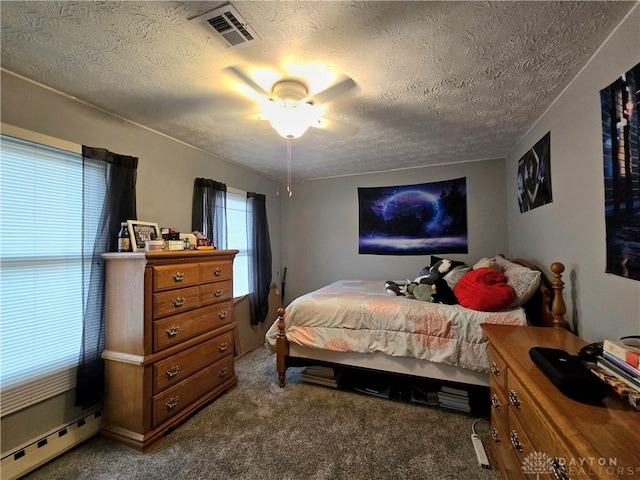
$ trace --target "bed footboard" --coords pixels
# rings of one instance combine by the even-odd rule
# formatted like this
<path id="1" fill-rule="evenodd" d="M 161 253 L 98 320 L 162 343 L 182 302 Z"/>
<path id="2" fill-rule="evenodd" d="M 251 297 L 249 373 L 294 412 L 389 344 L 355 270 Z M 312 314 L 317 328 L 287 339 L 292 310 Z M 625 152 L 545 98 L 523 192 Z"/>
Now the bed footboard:
<path id="1" fill-rule="evenodd" d="M 284 319 L 285 311 L 284 307 L 277 310 L 278 316 L 278 333 L 276 339 L 276 349 L 277 363 L 276 367 L 277 369 L 280 387 L 284 387 L 285 383 L 287 364 L 287 359 L 289 352 L 289 345 L 285 333 L 285 323 Z"/>

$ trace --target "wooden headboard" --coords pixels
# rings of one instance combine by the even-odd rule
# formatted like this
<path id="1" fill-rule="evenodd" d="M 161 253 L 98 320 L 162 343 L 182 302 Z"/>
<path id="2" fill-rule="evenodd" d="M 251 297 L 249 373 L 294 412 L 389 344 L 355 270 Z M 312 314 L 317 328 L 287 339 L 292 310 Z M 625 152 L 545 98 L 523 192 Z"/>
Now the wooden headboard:
<path id="1" fill-rule="evenodd" d="M 541 272 L 541 281 L 537 292 L 524 306 L 530 325 L 539 326 L 562 328 L 571 330 L 569 324 L 565 319 L 566 307 L 563 296 L 564 283 L 562 279 L 562 274 L 565 269 L 564 265 L 559 262 L 554 262 L 550 267 L 553 274 L 553 279 L 551 280 L 536 266 L 527 260 L 523 259 L 513 259 L 512 262 L 526 267 Z"/>

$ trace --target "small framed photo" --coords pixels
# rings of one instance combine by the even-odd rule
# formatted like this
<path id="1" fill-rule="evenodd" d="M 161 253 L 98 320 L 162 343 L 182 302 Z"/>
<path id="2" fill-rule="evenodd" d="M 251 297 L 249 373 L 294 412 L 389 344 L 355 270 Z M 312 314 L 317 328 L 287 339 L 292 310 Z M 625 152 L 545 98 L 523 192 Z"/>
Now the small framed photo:
<path id="1" fill-rule="evenodd" d="M 133 252 L 141 252 L 145 251 L 145 242 L 148 240 L 154 240 L 160 238 L 160 231 L 157 223 L 148 222 L 137 220 L 127 220 L 132 249 Z"/>

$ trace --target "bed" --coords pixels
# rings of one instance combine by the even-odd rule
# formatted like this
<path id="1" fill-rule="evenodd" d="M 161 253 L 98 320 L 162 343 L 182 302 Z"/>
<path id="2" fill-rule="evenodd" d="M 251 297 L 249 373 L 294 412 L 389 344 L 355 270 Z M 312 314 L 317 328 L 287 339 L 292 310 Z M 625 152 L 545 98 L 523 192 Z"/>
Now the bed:
<path id="1" fill-rule="evenodd" d="M 513 325 L 529 325 L 569 329 L 564 316 L 566 308 L 562 295 L 564 286 L 562 279 L 563 263 L 555 262 L 550 266 L 553 276 L 550 281 L 538 267 L 524 259 L 505 260 L 501 255 L 487 259 L 483 259 L 467 269 L 464 273 L 489 265 L 504 272 L 510 283 L 516 282 L 525 277 L 534 277 L 539 280 L 509 308 L 498 311 L 481 311 L 459 305 L 448 305 L 389 295 L 385 288 L 385 280 L 341 280 L 297 298 L 285 308 L 278 309 L 278 317 L 265 336 L 267 347 L 276 354 L 277 369 L 280 387 L 285 387 L 287 367 L 314 365 L 347 366 L 465 384 L 487 386 L 489 381 L 488 341 L 479 325 L 483 323 L 497 323 Z M 513 283 L 514 290 L 518 291 L 519 286 Z"/>

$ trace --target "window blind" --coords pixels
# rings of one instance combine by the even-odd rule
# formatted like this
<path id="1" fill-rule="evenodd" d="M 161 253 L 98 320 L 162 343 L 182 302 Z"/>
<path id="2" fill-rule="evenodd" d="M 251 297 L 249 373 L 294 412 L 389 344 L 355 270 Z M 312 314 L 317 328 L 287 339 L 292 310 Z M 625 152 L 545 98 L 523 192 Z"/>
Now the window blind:
<path id="1" fill-rule="evenodd" d="M 83 225 L 83 163 L 81 154 L 2 135 L 0 157 L 0 385 L 1 394 L 0 412 L 3 416 L 75 387 L 75 373 L 80 351 L 85 295 L 83 285 L 91 269 L 84 263 L 91 262 L 90 249 L 87 258 L 83 258 L 82 241 L 84 231 L 86 245 L 93 245 L 104 198 L 96 195 L 84 205 L 95 213 L 84 216 L 93 219 Z M 85 164 L 85 181 L 93 182 L 100 191 L 106 192 L 106 166 L 96 163 Z"/>
<path id="2" fill-rule="evenodd" d="M 228 241 L 228 248 L 240 250 L 234 261 L 233 296 L 238 297 L 249 293 L 248 269 L 248 263 L 247 220 L 246 195 L 227 192 L 227 219 Z"/>

